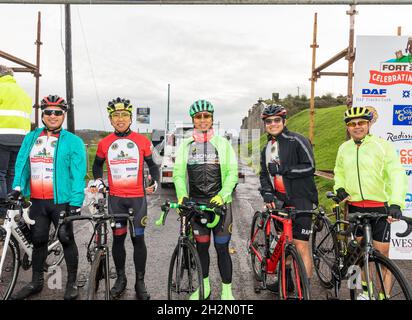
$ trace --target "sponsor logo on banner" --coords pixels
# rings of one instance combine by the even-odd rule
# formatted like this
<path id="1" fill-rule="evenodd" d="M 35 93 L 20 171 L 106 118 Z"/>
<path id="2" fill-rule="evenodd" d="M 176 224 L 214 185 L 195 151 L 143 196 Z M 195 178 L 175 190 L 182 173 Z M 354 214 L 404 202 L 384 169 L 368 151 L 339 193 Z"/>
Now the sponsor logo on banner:
<path id="1" fill-rule="evenodd" d="M 402 98 L 407 99 L 411 98 L 411 90 L 403 90 L 402 93 Z"/>
<path id="2" fill-rule="evenodd" d="M 412 133 L 407 133 L 403 131 L 402 131 L 399 133 L 387 132 L 387 141 L 396 142 L 412 142 Z"/>
<path id="3" fill-rule="evenodd" d="M 404 125 L 408 126 L 412 125 L 412 105 L 394 105 L 393 112 L 393 120 L 392 124 L 395 125 Z"/>
<path id="4" fill-rule="evenodd" d="M 369 102 L 390 102 L 391 98 L 387 97 L 387 89 L 377 88 L 363 88 L 361 94 L 362 92 L 362 96 L 356 97 L 356 102 L 360 102 L 364 103 Z"/>
<path id="5" fill-rule="evenodd" d="M 406 170 L 406 174 L 407 176 L 411 176 L 412 174 L 412 170 Z"/>
<path id="6" fill-rule="evenodd" d="M 408 149 L 404 148 L 399 150 L 398 149 L 398 153 L 400 158 L 401 164 L 406 165 L 412 165 L 412 149 Z"/>
<path id="7" fill-rule="evenodd" d="M 412 193 L 407 193 L 406 196 L 405 202 L 406 204 L 405 209 L 411 209 L 412 207 Z"/>
<path id="8" fill-rule="evenodd" d="M 362 95 L 358 97 L 356 97 L 356 102 L 366 103 L 367 102 L 390 102 L 391 98 L 387 97 L 387 89 L 375 88 L 363 88 L 362 91 Z"/>
<path id="9" fill-rule="evenodd" d="M 387 89 L 381 89 L 373 88 L 371 89 L 365 88 L 363 89 L 362 90 L 362 97 L 386 97 L 387 93 Z"/>

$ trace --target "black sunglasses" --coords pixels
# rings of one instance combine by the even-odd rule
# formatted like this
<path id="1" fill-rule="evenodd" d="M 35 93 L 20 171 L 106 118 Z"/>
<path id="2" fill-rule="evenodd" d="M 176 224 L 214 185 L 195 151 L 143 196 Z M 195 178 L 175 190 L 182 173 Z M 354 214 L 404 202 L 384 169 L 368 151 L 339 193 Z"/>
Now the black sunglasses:
<path id="1" fill-rule="evenodd" d="M 64 111 L 60 110 L 50 109 L 48 110 L 44 110 L 43 113 L 45 115 L 50 116 L 54 114 L 56 116 L 62 116 L 64 113 Z"/>

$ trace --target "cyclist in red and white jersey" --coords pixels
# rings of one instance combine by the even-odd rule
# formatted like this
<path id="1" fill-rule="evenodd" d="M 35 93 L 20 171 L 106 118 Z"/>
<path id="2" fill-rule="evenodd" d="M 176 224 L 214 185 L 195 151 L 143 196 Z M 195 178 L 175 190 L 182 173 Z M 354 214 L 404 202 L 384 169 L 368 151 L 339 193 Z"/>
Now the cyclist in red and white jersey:
<path id="1" fill-rule="evenodd" d="M 95 191 L 103 186 L 103 166 L 106 161 L 108 173 L 109 195 L 109 213 L 113 214 L 120 213 L 127 213 L 131 207 L 135 213 L 134 223 L 136 236 L 132 238 L 134 249 L 134 260 L 136 276 L 135 290 L 138 300 L 147 300 L 151 298 L 147 292 L 144 280 L 147 252 L 144 236 L 144 232 L 147 220 L 147 206 L 146 195 L 156 191 L 159 178 L 159 170 L 152 158 L 152 144 L 146 137 L 131 130 L 130 126 L 132 122 L 132 106 L 129 100 L 118 98 L 109 102 L 107 108 L 110 120 L 115 131 L 99 142 L 93 166 L 93 175 L 95 179 L 90 185 L 92 191 Z M 113 299 L 119 298 L 126 288 L 127 282 L 125 271 L 125 261 L 126 257 L 125 242 L 127 231 L 127 220 L 117 218 L 113 233 L 113 244 L 112 249 L 113 259 L 116 267 L 117 279 L 110 292 Z M 144 185 L 144 161 L 148 165 L 151 178 L 147 186 Z"/>

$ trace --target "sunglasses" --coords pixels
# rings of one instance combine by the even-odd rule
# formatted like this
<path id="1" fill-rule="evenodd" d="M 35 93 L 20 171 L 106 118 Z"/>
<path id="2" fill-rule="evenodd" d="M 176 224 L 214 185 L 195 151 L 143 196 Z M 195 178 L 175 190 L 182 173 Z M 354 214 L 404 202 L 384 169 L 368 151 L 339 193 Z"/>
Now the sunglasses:
<path id="1" fill-rule="evenodd" d="M 264 119 L 264 121 L 265 125 L 269 125 L 273 123 L 274 123 L 278 124 L 282 122 L 284 120 L 281 118 L 273 118 L 271 119 Z"/>
<path id="2" fill-rule="evenodd" d="M 212 118 L 212 115 L 209 113 L 198 113 L 194 115 L 194 119 L 199 120 L 203 118 L 203 119 L 207 119 L 207 120 Z"/>
<path id="3" fill-rule="evenodd" d="M 364 126 L 368 124 L 370 122 L 367 120 L 362 120 L 355 122 L 356 121 L 352 121 L 347 123 L 347 127 L 354 128 L 358 125 L 359 126 Z"/>
<path id="4" fill-rule="evenodd" d="M 61 116 L 65 113 L 64 112 L 63 110 L 47 109 L 49 110 L 44 110 L 43 113 L 44 115 L 49 116 L 53 115 L 57 116 Z"/>
<path id="5" fill-rule="evenodd" d="M 114 119 L 125 118 L 129 118 L 131 114 L 128 112 L 117 112 L 119 113 L 114 113 L 110 116 Z"/>

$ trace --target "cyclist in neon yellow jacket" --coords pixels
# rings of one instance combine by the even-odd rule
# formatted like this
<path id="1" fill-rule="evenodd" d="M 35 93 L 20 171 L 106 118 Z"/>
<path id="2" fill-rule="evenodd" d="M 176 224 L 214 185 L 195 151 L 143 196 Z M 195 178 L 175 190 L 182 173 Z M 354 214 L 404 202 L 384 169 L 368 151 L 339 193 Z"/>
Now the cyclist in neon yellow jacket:
<path id="1" fill-rule="evenodd" d="M 13 70 L 3 65 L 0 65 L 0 201 L 4 200 L 8 193 L 12 192 L 12 184 L 14 177 L 14 169 L 16 158 L 25 135 L 30 131 L 30 115 L 32 111 L 32 101 L 30 97 L 23 88 L 19 86 L 13 76 Z"/>
<path id="2" fill-rule="evenodd" d="M 190 111 L 194 126 L 193 136 L 182 141 L 178 150 L 173 172 L 173 179 L 179 203 L 184 203 L 188 200 L 219 206 L 232 201 L 231 195 L 238 179 L 238 165 L 234 150 L 226 138 L 214 135 L 213 127 L 213 117 L 214 107 L 209 101 L 199 100 L 191 104 Z M 225 216 L 213 230 L 214 238 L 214 244 L 217 252 L 219 269 L 222 279 L 222 300 L 233 300 L 231 285 L 232 279 L 232 263 L 229 251 L 229 243 L 232 231 L 232 213 L 229 209 Z M 196 244 L 202 267 L 205 299 L 210 296 L 209 270 L 209 251 L 211 230 L 195 218 L 192 223 Z M 189 298 L 193 300 L 199 299 L 199 293 L 197 289 Z M 189 192 L 186 187 L 186 180 L 188 178 Z"/>
<path id="3" fill-rule="evenodd" d="M 334 169 L 335 179 L 334 190 L 341 201 L 347 200 L 349 213 L 354 212 L 374 212 L 389 213 L 389 219 L 372 220 L 373 245 L 385 256 L 389 256 L 390 236 L 390 223 L 399 219 L 402 215 L 401 209 L 405 207 L 405 201 L 407 189 L 407 176 L 398 156 L 391 143 L 369 133 L 373 114 L 365 107 L 353 107 L 345 112 L 344 118 L 351 139 L 343 143 L 339 148 Z M 363 283 L 366 294 L 361 294 L 359 299 L 368 298 L 366 283 Z M 355 235 L 360 239 L 363 234 L 359 227 Z"/>

